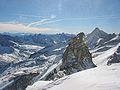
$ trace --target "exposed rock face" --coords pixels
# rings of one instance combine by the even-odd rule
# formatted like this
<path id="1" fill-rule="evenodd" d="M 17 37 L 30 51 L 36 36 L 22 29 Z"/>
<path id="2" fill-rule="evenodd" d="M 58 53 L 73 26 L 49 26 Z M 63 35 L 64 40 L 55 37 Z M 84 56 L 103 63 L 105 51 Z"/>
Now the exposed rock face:
<path id="1" fill-rule="evenodd" d="M 92 61 L 92 57 L 90 53 L 88 48 L 84 42 L 83 37 L 84 37 L 84 33 L 79 33 L 77 36 L 70 40 L 70 42 L 63 55 L 63 60 L 61 68 L 61 69 L 66 71 L 64 72 L 69 75 L 70 74 L 83 70 L 88 69 L 94 67 L 95 67 L 95 66 Z"/>
<path id="2" fill-rule="evenodd" d="M 120 46 L 119 46 L 116 52 L 111 56 L 109 62 L 108 60 L 107 65 L 110 65 L 114 63 L 120 63 Z"/>

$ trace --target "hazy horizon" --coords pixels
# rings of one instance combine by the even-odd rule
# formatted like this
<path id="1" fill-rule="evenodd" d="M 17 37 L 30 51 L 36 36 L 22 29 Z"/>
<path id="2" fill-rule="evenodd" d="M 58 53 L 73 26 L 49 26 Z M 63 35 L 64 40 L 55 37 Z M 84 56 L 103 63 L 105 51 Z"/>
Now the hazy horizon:
<path id="1" fill-rule="evenodd" d="M 25 35 L 29 35 L 32 34 L 30 35 L 35 34 L 44 34 L 42 35 L 46 34 L 50 35 L 51 34 L 72 34 L 76 35 L 81 32 L 82 32 L 87 35 L 88 34 L 92 33 L 95 29 L 95 28 L 92 30 L 87 32 L 81 31 L 80 31 L 77 33 L 63 32 L 16 32 L 18 31 L 14 32 L 9 32 L 11 31 L 7 32 L 9 31 L 5 32 L 7 31 L 3 32 L 0 32 L 0 34 L 4 34 L 8 35 L 6 34 L 10 35 L 8 34 L 17 35 L 21 35 L 21 34 Z M 114 32 L 109 32 L 102 30 L 103 31 L 106 33 L 111 34 L 116 33 L 114 34 L 119 34 L 120 32 L 116 32 L 112 31 Z M 100 27 L 99 29 L 101 30 Z"/>

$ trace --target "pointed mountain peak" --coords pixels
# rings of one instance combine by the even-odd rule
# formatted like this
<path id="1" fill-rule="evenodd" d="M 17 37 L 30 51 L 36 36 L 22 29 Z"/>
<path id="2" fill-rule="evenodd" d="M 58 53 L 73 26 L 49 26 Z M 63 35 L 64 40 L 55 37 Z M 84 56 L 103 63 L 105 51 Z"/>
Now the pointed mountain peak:
<path id="1" fill-rule="evenodd" d="M 99 35 L 107 35 L 107 33 L 97 27 L 92 31 L 92 34 Z"/>
<path id="2" fill-rule="evenodd" d="M 105 32 L 101 30 L 97 27 L 90 33 L 90 35 L 89 33 L 85 39 L 87 44 L 90 48 L 94 48 L 96 44 L 97 46 L 98 43 L 99 42 L 108 36 L 108 35 L 110 35 Z"/>
<path id="3" fill-rule="evenodd" d="M 101 30 L 97 27 L 92 31 L 95 32 L 101 32 L 103 30 Z"/>
<path id="4" fill-rule="evenodd" d="M 101 30 L 97 27 L 93 30 L 95 31 L 99 31 Z"/>

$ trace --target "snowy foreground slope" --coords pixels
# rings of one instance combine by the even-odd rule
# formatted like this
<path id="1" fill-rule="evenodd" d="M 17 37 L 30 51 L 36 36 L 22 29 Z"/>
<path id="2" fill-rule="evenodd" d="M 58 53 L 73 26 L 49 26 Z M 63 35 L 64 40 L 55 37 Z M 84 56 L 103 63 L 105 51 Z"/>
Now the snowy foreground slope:
<path id="1" fill-rule="evenodd" d="M 101 66 L 87 70 L 82 71 L 60 79 L 54 82 L 49 82 L 48 84 L 48 81 L 39 81 L 34 84 L 31 86 L 27 87 L 27 90 L 47 90 L 45 89 L 50 90 L 120 90 L 120 77 L 119 79 L 120 73 L 120 64 L 114 64 L 110 66 Z M 42 85 L 43 84 L 45 85 Z"/>

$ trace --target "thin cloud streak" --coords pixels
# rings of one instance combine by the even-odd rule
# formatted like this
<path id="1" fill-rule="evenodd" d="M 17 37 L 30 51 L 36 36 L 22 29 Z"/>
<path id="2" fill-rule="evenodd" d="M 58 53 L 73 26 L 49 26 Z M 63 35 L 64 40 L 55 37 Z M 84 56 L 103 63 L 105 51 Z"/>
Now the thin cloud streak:
<path id="1" fill-rule="evenodd" d="M 34 25 L 41 24 L 46 21 L 49 21 L 51 19 L 42 19 L 42 20 L 34 22 L 31 23 L 26 26 L 29 27 Z"/>
<path id="2" fill-rule="evenodd" d="M 74 20 L 85 20 L 98 19 L 120 19 L 120 17 L 116 16 L 97 16 L 93 17 L 81 18 L 66 18 L 58 19 L 54 20 L 50 18 L 51 19 L 43 19 L 39 21 L 33 22 L 27 25 L 29 27 L 34 25 L 35 26 L 41 25 L 54 23 L 64 21 L 66 21 L 71 20 L 69 21 Z"/>
<path id="3" fill-rule="evenodd" d="M 49 18 L 45 18 L 40 20 L 40 21 L 33 22 L 27 25 L 29 27 L 34 26 L 32 25 L 36 25 L 45 24 L 43 23 L 48 22 L 56 18 L 56 16 L 55 15 L 51 15 Z"/>
<path id="4" fill-rule="evenodd" d="M 54 20 L 42 22 L 41 21 L 30 23 L 32 24 L 26 25 L 29 27 L 33 25 L 37 26 L 40 25 L 48 24 L 58 22 L 66 20 L 64 19 L 57 19 L 59 20 Z"/>

